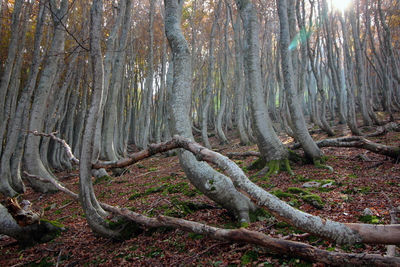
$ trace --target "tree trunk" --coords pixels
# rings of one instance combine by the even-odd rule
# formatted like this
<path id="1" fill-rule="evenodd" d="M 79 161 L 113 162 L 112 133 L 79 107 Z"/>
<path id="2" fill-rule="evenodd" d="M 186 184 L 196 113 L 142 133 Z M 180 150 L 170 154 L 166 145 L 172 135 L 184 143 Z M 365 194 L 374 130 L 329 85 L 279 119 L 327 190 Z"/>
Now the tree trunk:
<path id="1" fill-rule="evenodd" d="M 181 30 L 181 18 L 182 8 L 184 1 L 172 0 L 165 0 L 165 31 L 171 48 L 173 53 L 173 67 L 174 65 L 172 94 L 168 96 L 170 103 L 172 119 L 170 126 L 172 134 L 178 134 L 193 139 L 189 115 L 189 111 L 191 99 L 191 91 L 186 89 L 191 87 L 192 82 L 191 73 L 191 64 L 189 48 Z M 249 221 L 249 211 L 254 210 L 255 206 L 251 203 L 250 199 L 237 191 L 229 178 L 217 172 L 205 163 L 199 163 L 190 152 L 180 151 L 179 156 L 181 164 L 185 172 L 192 184 L 210 198 L 229 210 L 234 214 L 242 221 Z"/>
<path id="2" fill-rule="evenodd" d="M 256 135 L 258 148 L 262 156 L 263 163 L 278 160 L 285 160 L 288 156 L 288 152 L 282 144 L 273 128 L 271 119 L 270 119 L 267 108 L 264 101 L 263 90 L 261 76 L 259 53 L 259 37 L 258 22 L 257 15 L 251 1 L 245 0 L 236 0 L 244 26 L 245 34 L 245 65 L 247 76 L 247 80 L 249 87 L 250 96 L 254 130 Z"/>
<path id="3" fill-rule="evenodd" d="M 295 137 L 301 144 L 307 157 L 313 160 L 319 160 L 323 155 L 321 151 L 317 146 L 308 131 L 305 122 L 304 116 L 298 101 L 298 94 L 295 88 L 293 79 L 295 76 L 293 73 L 292 62 L 289 49 L 289 38 L 288 15 L 287 16 L 288 9 L 286 0 L 277 1 L 280 25 L 280 39 L 281 59 L 282 71 L 286 95 L 290 113 L 292 120 L 292 127 Z"/>
<path id="4" fill-rule="evenodd" d="M 53 32 L 53 39 L 46 58 L 39 83 L 35 91 L 35 95 L 31 109 L 31 115 L 29 123 L 29 131 L 42 131 L 45 116 L 46 102 L 48 97 L 54 80 L 56 76 L 57 68 L 59 62 L 62 58 L 65 40 L 65 33 L 64 24 L 67 18 L 68 4 L 68 0 L 62 0 L 61 4 L 59 9 L 52 5 L 51 9 L 54 27 Z M 25 168 L 29 173 L 43 177 L 55 178 L 45 167 L 40 159 L 39 151 L 40 137 L 28 135 L 26 141 L 24 160 Z M 56 190 L 53 185 L 48 184 L 28 178 L 33 188 L 41 192 L 47 192 Z"/>

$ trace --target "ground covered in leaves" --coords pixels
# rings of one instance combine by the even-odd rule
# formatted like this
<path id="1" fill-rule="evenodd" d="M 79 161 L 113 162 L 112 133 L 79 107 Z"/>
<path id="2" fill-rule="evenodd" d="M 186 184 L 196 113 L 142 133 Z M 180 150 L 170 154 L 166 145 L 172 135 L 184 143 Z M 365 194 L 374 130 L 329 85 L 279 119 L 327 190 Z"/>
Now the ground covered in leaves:
<path id="1" fill-rule="evenodd" d="M 262 266 L 322 266 L 297 259 L 287 258 L 283 255 L 275 255 L 260 247 L 244 244 L 220 242 L 200 235 L 168 229 L 149 230 L 124 242 L 117 242 L 93 235 L 78 204 L 62 193 L 47 195 L 36 193 L 29 189 L 23 197 L 30 200 L 37 209 L 44 209 L 44 218 L 60 223 L 65 227 L 65 231 L 53 241 L 28 248 L 20 248 L 12 238 L 0 236 L 0 266 L 94 266 L 160 266 L 164 265 L 227 266 L 247 265 Z M 327 157 L 327 164 L 333 167 L 334 172 L 298 163 L 290 163 L 296 176 L 291 176 L 285 171 L 267 178 L 255 176 L 256 171 L 249 171 L 248 166 L 257 158 L 253 157 L 234 160 L 256 183 L 297 208 L 310 213 L 341 222 L 390 223 L 389 209 L 391 205 L 400 207 L 400 165 L 383 156 L 353 148 L 324 148 L 323 151 Z M 106 203 L 123 207 L 128 207 L 137 212 L 152 216 L 161 214 L 183 218 L 225 228 L 233 228 L 238 227 L 233 218 L 223 209 L 208 199 L 191 185 L 179 165 L 177 156 L 160 155 L 140 162 L 132 166 L 120 175 L 94 181 L 98 199 Z M 301 241 L 330 251 L 361 252 L 384 254 L 386 250 L 385 246 L 358 245 L 354 246 L 339 246 L 314 236 L 308 236 L 284 223 L 278 221 L 268 214 L 261 214 L 249 225 L 249 229 L 260 231 L 275 237 Z M 223 154 L 256 150 L 256 146 L 240 146 L 237 138 L 231 134 L 229 145 L 220 146 L 215 138 L 211 138 L 214 149 Z M 78 192 L 78 180 L 77 171 L 59 173 L 60 181 L 73 191 Z M 370 139 L 383 144 L 400 145 L 400 133 L 389 133 L 384 136 Z M 327 138 L 324 134 L 318 133 L 313 136 L 317 140 Z M 366 207 L 373 213 L 363 216 Z M 284 143 L 289 143 L 290 139 L 282 137 Z M 303 187 L 310 184 L 314 187 Z"/>

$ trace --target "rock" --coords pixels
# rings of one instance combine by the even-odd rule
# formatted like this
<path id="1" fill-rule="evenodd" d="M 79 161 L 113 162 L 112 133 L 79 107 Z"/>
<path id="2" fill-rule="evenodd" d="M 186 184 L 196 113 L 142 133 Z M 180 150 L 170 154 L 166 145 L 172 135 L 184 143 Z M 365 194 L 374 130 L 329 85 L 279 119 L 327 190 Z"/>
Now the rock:
<path id="1" fill-rule="evenodd" d="M 367 215 L 372 216 L 374 215 L 374 214 L 371 209 L 367 208 L 365 208 L 362 214 L 364 216 L 369 216 Z"/>
<path id="2" fill-rule="evenodd" d="M 316 187 L 320 187 L 321 185 L 321 183 L 314 181 L 310 181 L 305 183 L 302 185 L 302 187 L 307 188 Z"/>
<path id="3" fill-rule="evenodd" d="M 333 182 L 328 182 L 330 183 L 327 183 L 323 185 L 322 184 L 322 188 L 326 188 L 332 186 L 333 184 Z"/>

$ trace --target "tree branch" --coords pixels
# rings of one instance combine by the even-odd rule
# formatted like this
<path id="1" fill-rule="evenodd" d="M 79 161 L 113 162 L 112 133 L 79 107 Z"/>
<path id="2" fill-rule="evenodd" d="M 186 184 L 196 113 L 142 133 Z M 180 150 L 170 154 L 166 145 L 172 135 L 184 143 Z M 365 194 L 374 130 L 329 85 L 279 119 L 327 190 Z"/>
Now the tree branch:
<path id="1" fill-rule="evenodd" d="M 205 224 L 162 215 L 154 218 L 148 217 L 125 208 L 120 208 L 99 202 L 105 210 L 124 217 L 145 227 L 153 228 L 160 227 L 170 227 L 188 232 L 193 232 L 199 234 L 205 235 L 211 238 L 224 241 L 235 242 L 243 242 L 262 246 L 272 250 L 275 254 L 284 254 L 290 256 L 300 257 L 311 261 L 320 262 L 332 265 L 357 265 L 361 266 L 365 265 L 382 266 L 400 266 L 400 258 L 394 257 L 384 257 L 380 255 L 370 254 L 364 254 L 331 252 L 316 248 L 310 245 L 293 241 L 279 239 L 271 237 L 259 232 L 248 230 L 244 228 L 236 229 L 223 229 Z M 48 180 L 62 191 L 78 201 L 77 194 L 69 190 L 52 180 Z"/>

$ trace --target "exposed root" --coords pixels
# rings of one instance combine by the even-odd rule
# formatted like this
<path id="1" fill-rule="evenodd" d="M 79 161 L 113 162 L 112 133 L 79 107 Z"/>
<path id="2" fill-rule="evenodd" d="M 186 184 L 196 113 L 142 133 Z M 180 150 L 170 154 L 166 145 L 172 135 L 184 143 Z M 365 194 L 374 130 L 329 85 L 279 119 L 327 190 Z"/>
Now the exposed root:
<path id="1" fill-rule="evenodd" d="M 276 160 L 271 160 L 271 161 L 267 163 L 267 165 L 269 169 L 267 173 L 265 174 L 264 179 L 265 179 L 272 175 L 277 174 L 281 171 L 281 170 L 286 171 L 291 175 L 294 175 L 294 173 L 291 168 L 290 163 L 288 158 L 284 158 L 286 159 Z"/>

